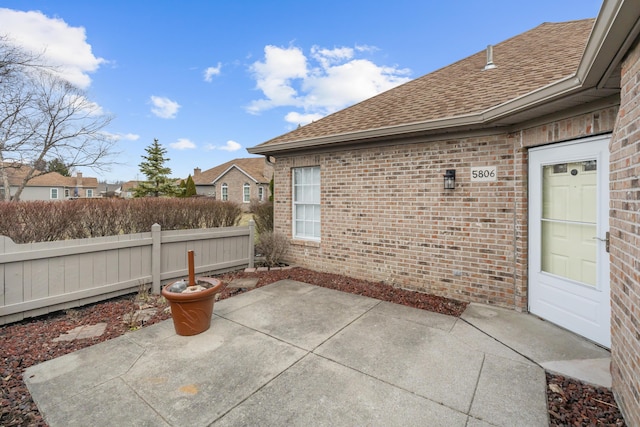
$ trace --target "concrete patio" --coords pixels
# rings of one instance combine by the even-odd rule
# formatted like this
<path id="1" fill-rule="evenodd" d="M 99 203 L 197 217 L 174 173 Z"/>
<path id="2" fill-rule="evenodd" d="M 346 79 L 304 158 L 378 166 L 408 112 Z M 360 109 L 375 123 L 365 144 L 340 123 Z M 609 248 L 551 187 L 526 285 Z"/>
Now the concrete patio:
<path id="1" fill-rule="evenodd" d="M 471 303 L 460 319 L 289 280 L 284 280 L 216 303 L 211 329 L 193 337 L 176 336 L 171 319 L 27 369 L 23 377 L 40 411 L 51 426 L 146 426 L 236 426 L 241 425 L 286 426 L 411 426 L 415 425 L 446 426 L 548 426 L 544 368 L 608 387 L 608 352 L 581 338 L 526 314 Z"/>

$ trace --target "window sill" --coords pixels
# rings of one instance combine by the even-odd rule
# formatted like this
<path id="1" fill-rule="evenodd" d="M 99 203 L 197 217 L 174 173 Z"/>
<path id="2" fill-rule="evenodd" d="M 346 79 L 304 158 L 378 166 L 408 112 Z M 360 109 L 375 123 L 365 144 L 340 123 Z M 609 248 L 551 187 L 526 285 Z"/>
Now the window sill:
<path id="1" fill-rule="evenodd" d="M 306 247 L 310 247 L 319 248 L 321 242 L 319 241 L 296 239 L 295 238 L 291 240 L 291 244 L 293 245 Z"/>

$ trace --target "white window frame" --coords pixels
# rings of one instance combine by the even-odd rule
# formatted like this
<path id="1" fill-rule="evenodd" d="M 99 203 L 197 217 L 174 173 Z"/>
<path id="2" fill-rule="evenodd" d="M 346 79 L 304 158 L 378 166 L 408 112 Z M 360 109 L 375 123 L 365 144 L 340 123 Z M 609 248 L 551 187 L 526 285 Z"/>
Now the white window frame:
<path id="1" fill-rule="evenodd" d="M 259 188 L 258 186 L 258 198 L 260 202 L 264 201 L 264 187 L 260 186 Z"/>
<path id="2" fill-rule="evenodd" d="M 64 196 L 65 198 L 69 198 L 70 196 L 70 190 L 67 188 L 65 188 L 64 191 Z"/>
<path id="3" fill-rule="evenodd" d="M 87 189 L 86 192 L 86 197 L 88 198 L 92 198 L 93 196 L 93 190 L 91 189 Z"/>
<path id="4" fill-rule="evenodd" d="M 58 197 L 59 193 L 58 188 L 50 188 L 50 199 L 58 199 Z"/>
<path id="5" fill-rule="evenodd" d="M 221 186 L 221 200 L 224 201 L 228 201 L 228 185 L 225 183 L 224 182 Z"/>
<path id="6" fill-rule="evenodd" d="M 303 240 L 320 241 L 321 233 L 321 219 L 320 214 L 321 199 L 320 195 L 321 181 L 320 166 L 307 167 L 293 168 L 292 173 L 292 211 L 293 238 Z"/>
<path id="7" fill-rule="evenodd" d="M 249 203 L 250 201 L 250 185 L 249 183 L 245 183 L 243 186 L 243 202 L 245 203 Z"/>

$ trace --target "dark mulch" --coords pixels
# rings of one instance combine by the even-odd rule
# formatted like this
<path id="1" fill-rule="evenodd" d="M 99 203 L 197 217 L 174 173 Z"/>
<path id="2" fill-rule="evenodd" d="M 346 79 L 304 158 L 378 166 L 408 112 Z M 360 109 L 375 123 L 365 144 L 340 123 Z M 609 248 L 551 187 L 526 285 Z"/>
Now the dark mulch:
<path id="1" fill-rule="evenodd" d="M 594 387 L 573 379 L 547 373 L 547 397 L 550 425 L 555 426 L 626 426 L 625 422 L 609 389 L 601 387 Z"/>
<path id="2" fill-rule="evenodd" d="M 136 295 L 113 299 L 100 303 L 24 321 L 0 327 L 0 380 L 1 384 L 0 407 L 0 427 L 19 426 L 46 426 L 22 379 L 23 372 L 28 367 L 121 335 L 133 328 L 150 325 L 169 318 L 162 298 L 149 297 L 142 300 Z M 227 282 L 237 277 L 259 277 L 258 287 L 284 279 L 290 279 L 454 316 L 460 316 L 468 304 L 454 300 L 396 288 L 382 283 L 373 283 L 338 275 L 318 272 L 300 268 L 254 273 L 235 272 L 223 275 L 222 279 Z M 551 426 L 585 426 L 602 425 L 621 426 L 625 425 L 609 389 L 592 386 L 559 376 L 547 374 L 548 388 L 547 392 L 550 421 Z M 91 325 L 103 322 L 108 325 L 103 335 L 90 339 L 54 342 L 53 339 L 70 330 L 82 325 Z M 142 303 L 159 308 L 158 313 L 142 325 L 137 325 L 128 318 Z M 244 291 L 226 288 L 220 295 L 221 300 Z"/>

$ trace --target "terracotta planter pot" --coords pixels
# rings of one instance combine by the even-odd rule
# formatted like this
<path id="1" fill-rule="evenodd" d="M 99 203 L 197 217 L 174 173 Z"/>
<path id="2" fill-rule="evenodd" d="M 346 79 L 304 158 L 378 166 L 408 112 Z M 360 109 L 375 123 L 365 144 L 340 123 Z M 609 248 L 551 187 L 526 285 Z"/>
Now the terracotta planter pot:
<path id="1" fill-rule="evenodd" d="M 204 277 L 200 277 L 196 279 L 196 283 L 201 283 L 206 282 L 207 289 L 201 291 L 180 293 L 174 292 L 170 292 L 168 289 L 172 284 L 167 285 L 163 287 L 161 293 L 166 298 L 170 305 L 175 330 L 178 335 L 187 336 L 195 335 L 203 332 L 209 329 L 214 305 L 215 295 L 220 292 L 225 288 L 226 284 L 217 279 Z"/>

